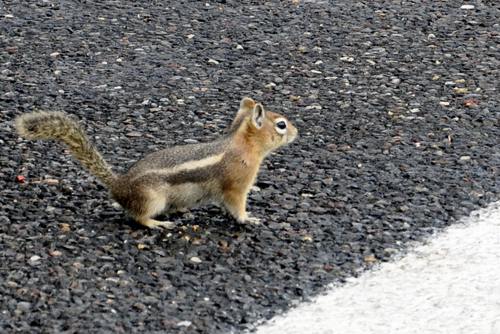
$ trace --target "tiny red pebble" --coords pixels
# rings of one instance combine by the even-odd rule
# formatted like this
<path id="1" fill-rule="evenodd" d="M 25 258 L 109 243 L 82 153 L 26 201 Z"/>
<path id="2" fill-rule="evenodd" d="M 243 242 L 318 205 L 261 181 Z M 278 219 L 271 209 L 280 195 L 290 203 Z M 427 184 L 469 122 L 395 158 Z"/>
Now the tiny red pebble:
<path id="1" fill-rule="evenodd" d="M 24 181 L 24 176 L 20 175 L 16 176 L 16 181 L 20 182 L 23 181 Z"/>
<path id="2" fill-rule="evenodd" d="M 462 103 L 463 106 L 468 106 L 477 104 L 480 102 L 477 100 L 464 100 Z"/>

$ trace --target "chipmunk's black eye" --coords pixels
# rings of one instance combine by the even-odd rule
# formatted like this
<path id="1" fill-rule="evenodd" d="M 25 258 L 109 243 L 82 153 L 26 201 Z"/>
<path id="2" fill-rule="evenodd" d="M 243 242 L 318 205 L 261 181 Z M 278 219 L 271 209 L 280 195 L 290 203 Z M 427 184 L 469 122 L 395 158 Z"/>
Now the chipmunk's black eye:
<path id="1" fill-rule="evenodd" d="M 284 121 L 280 121 L 276 123 L 276 125 L 278 128 L 284 130 L 282 129 L 286 129 L 286 122 Z"/>

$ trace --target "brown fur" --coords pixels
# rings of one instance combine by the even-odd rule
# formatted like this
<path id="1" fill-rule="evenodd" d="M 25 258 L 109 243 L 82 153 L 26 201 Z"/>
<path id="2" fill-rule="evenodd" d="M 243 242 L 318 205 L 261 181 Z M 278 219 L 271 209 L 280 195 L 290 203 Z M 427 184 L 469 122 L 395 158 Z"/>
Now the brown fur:
<path id="1" fill-rule="evenodd" d="M 66 114 L 58 112 L 40 112 L 23 115 L 17 118 L 17 126 L 19 134 L 34 139 L 57 139 L 67 144 L 78 161 L 100 179 L 108 187 L 113 198 L 140 223 L 151 228 L 160 226 L 168 228 L 174 227 L 173 223 L 154 220 L 153 217 L 163 213 L 169 213 L 209 202 L 218 203 L 226 209 L 240 222 L 257 220 L 248 217 L 245 207 L 248 192 L 255 179 L 263 158 L 273 150 L 292 141 L 297 134 L 296 128 L 281 115 L 268 111 L 251 99 L 246 98 L 241 101 L 239 110 L 227 134 L 214 142 L 172 147 L 155 152 L 141 159 L 123 175 L 114 174 L 92 144 L 87 139 L 82 129 Z"/>

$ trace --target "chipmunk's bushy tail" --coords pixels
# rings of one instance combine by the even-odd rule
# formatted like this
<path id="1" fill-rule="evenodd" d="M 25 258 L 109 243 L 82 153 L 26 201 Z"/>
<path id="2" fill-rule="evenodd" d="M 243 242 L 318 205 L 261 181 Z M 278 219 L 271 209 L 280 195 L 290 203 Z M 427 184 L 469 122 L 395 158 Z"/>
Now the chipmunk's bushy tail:
<path id="1" fill-rule="evenodd" d="M 111 171 L 110 167 L 104 160 L 95 147 L 91 144 L 78 124 L 74 121 L 66 114 L 59 112 L 36 112 L 20 116 L 16 120 L 18 133 L 23 136 L 34 139 L 57 139 L 67 144 L 69 148 L 77 160 L 97 177 L 109 188 L 113 186 L 117 180 L 117 176 Z"/>

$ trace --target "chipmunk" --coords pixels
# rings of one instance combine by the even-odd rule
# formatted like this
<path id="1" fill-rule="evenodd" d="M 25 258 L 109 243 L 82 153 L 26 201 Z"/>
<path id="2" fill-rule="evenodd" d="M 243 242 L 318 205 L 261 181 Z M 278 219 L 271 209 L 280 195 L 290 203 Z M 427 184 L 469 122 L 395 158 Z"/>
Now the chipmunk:
<path id="1" fill-rule="evenodd" d="M 260 103 L 255 103 L 251 98 L 245 98 L 241 101 L 239 110 L 229 129 L 228 133 L 213 142 L 170 147 L 150 154 L 138 161 L 123 175 L 115 174 L 86 136 L 80 126 L 66 114 L 61 112 L 36 112 L 19 116 L 16 120 L 18 133 L 23 136 L 34 139 L 57 139 L 67 144 L 76 159 L 106 185 L 111 195 L 138 223 L 150 228 L 174 228 L 174 222 L 154 220 L 155 216 L 171 213 L 211 202 L 222 206 L 240 223 L 258 223 L 258 219 L 249 217 L 246 211 L 246 201 L 247 195 L 256 177 L 263 158 L 273 150 L 294 140 L 298 131 L 285 117 L 270 111 L 266 111 Z"/>

